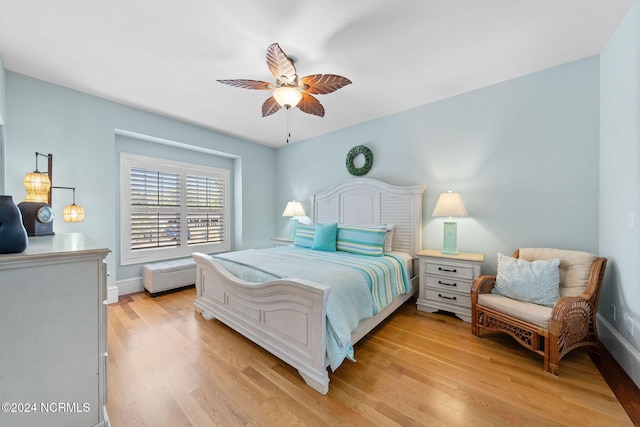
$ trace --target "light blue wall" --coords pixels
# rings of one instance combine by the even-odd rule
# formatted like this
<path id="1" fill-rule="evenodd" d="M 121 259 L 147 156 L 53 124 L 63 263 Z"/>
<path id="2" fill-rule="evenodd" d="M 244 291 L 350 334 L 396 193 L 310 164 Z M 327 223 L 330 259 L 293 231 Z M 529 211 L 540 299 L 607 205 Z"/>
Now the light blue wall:
<path id="1" fill-rule="evenodd" d="M 117 243 L 117 186 L 119 169 L 117 161 L 116 128 L 166 140 L 219 151 L 234 156 L 235 212 L 235 249 L 268 246 L 274 233 L 272 212 L 276 209 L 274 203 L 275 155 L 273 149 L 109 101 L 12 72 L 6 72 L 6 105 L 7 109 L 6 142 L 6 191 L 20 202 L 26 194 L 22 182 L 25 172 L 34 170 L 34 152 L 52 153 L 54 157 L 53 180 L 55 186 L 76 186 L 76 202 L 85 207 L 86 215 L 84 223 L 69 224 L 57 218 L 54 224 L 54 232 L 81 231 L 113 250 Z M 71 196 L 68 191 L 54 190 L 52 203 L 56 216 L 61 219 L 61 211 Z M 162 144 L 148 149 L 158 157 L 172 156 L 175 149 Z M 110 281 L 123 279 L 118 270 L 114 253 L 107 258 L 111 274 Z"/>
<path id="2" fill-rule="evenodd" d="M 4 139 L 4 123 L 6 115 L 5 90 L 5 71 L 2 58 L 0 55 L 0 194 L 5 194 L 5 183 L 4 185 L 5 179 L 4 154 L 5 150 Z"/>
<path id="3" fill-rule="evenodd" d="M 423 247 L 442 248 L 443 219 L 431 217 L 438 195 L 450 189 L 460 192 L 470 217 L 458 219 L 458 246 L 460 251 L 486 253 L 484 273 L 495 272 L 497 252 L 510 253 L 519 247 L 546 246 L 598 252 L 599 59 L 592 57 L 426 105 L 276 150 L 276 231 L 281 235 L 287 234 L 287 219 L 279 217 L 288 199 L 302 200 L 306 211 L 310 209 L 309 197 L 313 193 L 350 178 L 345 166 L 345 157 L 352 147 L 361 144 L 368 146 L 374 154 L 374 166 L 367 176 L 399 185 L 422 184 L 426 187 L 423 206 Z M 332 120 L 329 110 L 322 120 Z"/>
<path id="4" fill-rule="evenodd" d="M 640 2 L 636 1 L 607 44 L 600 57 L 601 67 L 601 79 L 600 214 L 599 228 L 600 236 L 600 252 L 609 259 L 599 310 L 609 324 L 636 350 L 636 363 L 640 363 L 640 72 Z M 627 318 L 634 322 L 634 337 L 629 334 L 625 326 Z M 631 212 L 635 215 L 635 228 L 629 229 L 628 216 Z M 611 303 L 617 307 L 616 321 L 610 315 Z M 636 383 L 640 384 L 640 366 L 636 366 Z"/>
<path id="5" fill-rule="evenodd" d="M 5 91 L 6 93 L 5 86 L 5 71 L 3 61 L 0 55 L 0 125 L 4 124 L 4 118 L 6 114 Z"/>

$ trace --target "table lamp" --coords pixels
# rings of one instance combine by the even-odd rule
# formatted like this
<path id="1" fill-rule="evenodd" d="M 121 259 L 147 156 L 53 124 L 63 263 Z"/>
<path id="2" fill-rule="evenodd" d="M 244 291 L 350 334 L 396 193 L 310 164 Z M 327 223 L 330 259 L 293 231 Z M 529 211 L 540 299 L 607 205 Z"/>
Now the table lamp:
<path id="1" fill-rule="evenodd" d="M 305 216 L 306 214 L 300 202 L 294 200 L 289 202 L 288 202 L 282 215 L 284 217 L 291 217 L 289 224 L 289 238 L 294 240 L 298 222 L 298 219 L 293 217 Z"/>
<path id="2" fill-rule="evenodd" d="M 450 191 L 440 195 L 433 212 L 431 216 L 438 217 L 442 216 L 450 218 L 444 221 L 444 237 L 442 253 L 456 255 L 458 254 L 457 245 L 457 222 L 450 220 L 454 217 L 465 217 L 468 215 L 459 193 Z"/>

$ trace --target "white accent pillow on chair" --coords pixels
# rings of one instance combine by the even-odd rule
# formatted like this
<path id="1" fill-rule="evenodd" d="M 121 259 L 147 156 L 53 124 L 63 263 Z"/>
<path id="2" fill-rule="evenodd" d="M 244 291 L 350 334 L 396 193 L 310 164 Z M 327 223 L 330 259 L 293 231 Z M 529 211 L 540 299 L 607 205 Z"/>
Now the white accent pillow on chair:
<path id="1" fill-rule="evenodd" d="M 532 303 L 549 307 L 553 307 L 559 298 L 559 269 L 560 259 L 528 261 L 522 259 L 514 258 L 498 253 L 498 264 L 496 280 L 492 293 L 502 295 L 517 300 Z"/>

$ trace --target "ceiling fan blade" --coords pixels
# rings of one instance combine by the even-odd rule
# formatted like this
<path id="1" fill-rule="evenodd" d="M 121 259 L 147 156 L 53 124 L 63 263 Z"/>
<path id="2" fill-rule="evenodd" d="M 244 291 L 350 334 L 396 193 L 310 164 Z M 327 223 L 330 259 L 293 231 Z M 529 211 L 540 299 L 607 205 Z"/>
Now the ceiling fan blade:
<path id="1" fill-rule="evenodd" d="M 307 93 L 302 93 L 302 99 L 297 105 L 298 108 L 304 112 L 310 114 L 315 115 L 320 117 L 324 117 L 325 112 L 324 108 L 320 102 L 316 98 L 311 95 Z"/>
<path id="2" fill-rule="evenodd" d="M 300 82 L 303 92 L 314 94 L 326 94 L 331 93 L 343 87 L 352 83 L 349 79 L 341 76 L 330 74 L 315 74 L 300 78 Z"/>
<path id="3" fill-rule="evenodd" d="M 272 84 L 268 82 L 262 81 L 243 79 L 236 79 L 232 80 L 216 80 L 219 82 L 230 86 L 249 89 L 262 90 L 270 90 L 274 88 Z"/>
<path id="4" fill-rule="evenodd" d="M 267 98 L 263 104 L 262 107 L 262 117 L 266 117 L 275 113 L 282 107 L 278 104 L 273 96 L 272 96 L 268 98 Z"/>
<path id="5" fill-rule="evenodd" d="M 267 64 L 272 74 L 281 85 L 298 85 L 298 76 L 293 61 L 284 52 L 276 42 L 267 48 L 266 57 Z"/>

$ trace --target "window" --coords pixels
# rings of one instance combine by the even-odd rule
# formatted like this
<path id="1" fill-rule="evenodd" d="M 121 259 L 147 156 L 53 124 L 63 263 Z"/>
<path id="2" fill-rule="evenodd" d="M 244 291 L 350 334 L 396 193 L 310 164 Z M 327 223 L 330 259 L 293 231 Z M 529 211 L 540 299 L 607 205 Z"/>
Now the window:
<path id="1" fill-rule="evenodd" d="M 177 257 L 188 256 L 193 252 L 211 253 L 230 250 L 228 187 L 230 174 L 228 170 L 122 153 L 121 158 L 121 261 L 123 265 Z"/>

